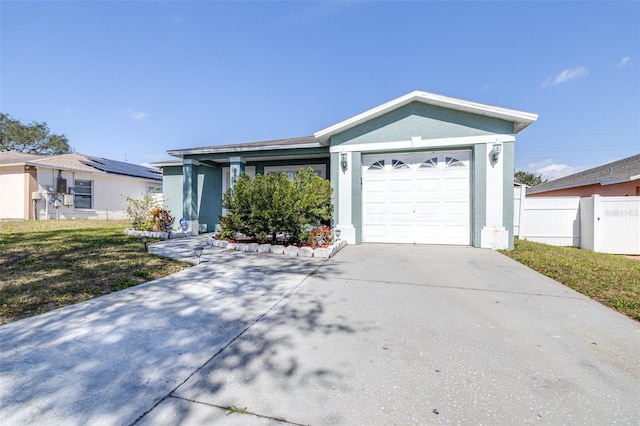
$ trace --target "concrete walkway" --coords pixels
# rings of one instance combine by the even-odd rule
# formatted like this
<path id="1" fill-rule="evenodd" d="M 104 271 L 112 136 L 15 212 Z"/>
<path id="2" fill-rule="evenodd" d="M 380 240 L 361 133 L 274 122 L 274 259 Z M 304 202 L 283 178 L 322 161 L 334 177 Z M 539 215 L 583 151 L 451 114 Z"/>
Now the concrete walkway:
<path id="1" fill-rule="evenodd" d="M 389 245 L 348 246 L 330 260 L 232 252 L 208 248 L 200 265 L 161 280 L 0 327 L 0 418 L 3 424 L 197 425 L 207 423 L 236 424 L 435 424 L 519 424 L 532 421 L 543 424 L 640 424 L 640 373 L 640 324 L 603 306 L 492 251 L 468 248 Z M 229 406 L 245 409 L 248 414 L 226 414 Z"/>

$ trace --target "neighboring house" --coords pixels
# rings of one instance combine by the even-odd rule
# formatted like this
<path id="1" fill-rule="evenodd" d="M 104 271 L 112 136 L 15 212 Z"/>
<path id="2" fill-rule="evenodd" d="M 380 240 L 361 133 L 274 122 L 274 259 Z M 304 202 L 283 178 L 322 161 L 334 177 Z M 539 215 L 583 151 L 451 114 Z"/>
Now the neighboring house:
<path id="1" fill-rule="evenodd" d="M 334 226 L 349 243 L 376 242 L 469 245 L 480 247 L 504 248 L 513 247 L 513 224 L 514 204 L 513 191 L 515 134 L 537 120 L 535 114 L 419 91 L 414 91 L 305 137 L 259 142 L 172 150 L 168 153 L 182 160 L 153 164 L 163 168 L 164 193 L 169 209 L 177 216 L 181 214 L 194 230 L 213 231 L 222 213 L 221 197 L 243 171 L 250 175 L 281 172 L 294 173 L 302 167 L 311 167 L 321 177 L 330 179 L 333 188 Z"/>
<path id="2" fill-rule="evenodd" d="M 125 217 L 124 212 L 127 205 L 126 197 L 138 198 L 152 190 L 162 190 L 162 175 L 160 170 L 133 164 L 78 154 L 68 154 L 52 156 L 44 156 L 14 152 L 0 152 L 0 219 L 94 219 L 120 219 Z"/>
<path id="3" fill-rule="evenodd" d="M 603 196 L 640 196 L 640 154 L 567 176 L 537 185 L 527 189 L 526 197 L 574 196 L 587 197 L 595 194 Z"/>

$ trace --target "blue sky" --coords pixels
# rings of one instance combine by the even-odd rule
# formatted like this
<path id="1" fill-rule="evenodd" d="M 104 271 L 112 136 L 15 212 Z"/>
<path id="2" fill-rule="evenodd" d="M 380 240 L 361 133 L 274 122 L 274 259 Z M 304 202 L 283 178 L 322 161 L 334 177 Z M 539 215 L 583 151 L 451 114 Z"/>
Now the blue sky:
<path id="1" fill-rule="evenodd" d="M 308 135 L 416 89 L 540 114 L 538 121 L 516 136 L 516 169 L 537 172 L 551 178 L 637 154 L 640 149 L 640 1 L 629 2 L 480 2 L 284 2 L 20 1 L 1 1 L 0 110 L 24 122 L 46 121 L 53 133 L 65 134 L 78 152 L 142 164 L 169 158 L 165 151 L 172 149 L 274 139 Z"/>

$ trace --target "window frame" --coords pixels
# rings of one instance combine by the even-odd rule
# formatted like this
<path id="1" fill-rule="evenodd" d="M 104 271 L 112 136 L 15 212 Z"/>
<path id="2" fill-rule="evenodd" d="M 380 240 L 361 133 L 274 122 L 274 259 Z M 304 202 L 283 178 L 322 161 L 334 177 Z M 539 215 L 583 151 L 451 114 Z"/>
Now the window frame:
<path id="1" fill-rule="evenodd" d="M 92 210 L 94 207 L 94 186 L 92 180 L 76 179 L 74 182 L 74 208 L 80 210 Z M 79 206 L 79 204 L 85 204 L 84 201 L 78 204 L 78 200 L 86 200 L 89 199 L 89 207 Z M 79 183 L 88 183 L 88 186 L 80 185 L 79 187 Z M 86 189 L 88 189 L 88 192 L 82 192 Z M 78 189 L 82 190 L 79 193 Z"/>

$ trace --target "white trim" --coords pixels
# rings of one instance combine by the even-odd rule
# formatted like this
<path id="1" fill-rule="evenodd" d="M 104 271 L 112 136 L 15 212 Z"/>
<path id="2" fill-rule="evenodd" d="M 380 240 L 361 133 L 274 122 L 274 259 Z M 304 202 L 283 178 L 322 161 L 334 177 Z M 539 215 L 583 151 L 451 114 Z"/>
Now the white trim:
<path id="1" fill-rule="evenodd" d="M 276 144 L 260 146 L 243 146 L 243 144 L 238 144 L 238 146 L 226 146 L 225 148 L 211 147 L 198 148 L 179 150 L 170 150 L 166 152 L 171 155 L 176 156 L 200 154 L 213 154 L 222 153 L 245 152 L 294 149 L 303 148 L 314 148 L 323 147 L 319 140 L 318 142 L 284 145 L 278 145 Z"/>
<path id="2" fill-rule="evenodd" d="M 358 125 L 415 101 L 421 102 L 427 104 L 491 117 L 513 122 L 515 123 L 515 134 L 537 120 L 539 115 L 522 111 L 509 109 L 435 94 L 421 91 L 414 91 L 405 95 L 390 101 L 343 121 L 314 133 L 315 138 L 326 138 Z"/>
<path id="3" fill-rule="evenodd" d="M 515 142 L 515 136 L 511 135 L 501 135 L 490 135 L 448 138 L 430 139 L 419 139 L 415 137 L 407 141 L 401 141 L 374 143 L 355 144 L 349 145 L 343 144 L 330 147 L 330 153 L 349 152 L 364 152 L 387 151 L 418 149 L 426 149 L 442 147 L 467 146 L 482 143 L 488 144 L 493 143 Z"/>
<path id="4" fill-rule="evenodd" d="M 603 180 L 599 182 L 601 186 L 604 186 L 616 184 L 628 182 L 631 182 L 635 180 L 640 179 L 640 175 L 634 175 L 636 176 L 624 177 L 625 178 L 611 179 Z"/>
<path id="5" fill-rule="evenodd" d="M 229 159 L 229 163 L 239 163 L 246 164 L 246 160 L 243 157 L 237 156 L 233 157 L 230 157 Z"/>
<path id="6" fill-rule="evenodd" d="M 193 159 L 183 159 L 182 162 L 183 165 L 192 165 L 199 166 L 200 164 L 201 163 L 197 160 Z"/>

